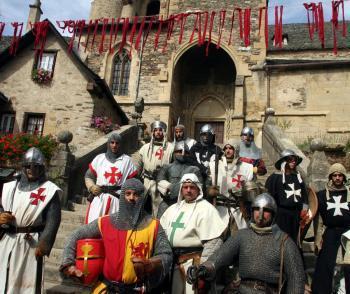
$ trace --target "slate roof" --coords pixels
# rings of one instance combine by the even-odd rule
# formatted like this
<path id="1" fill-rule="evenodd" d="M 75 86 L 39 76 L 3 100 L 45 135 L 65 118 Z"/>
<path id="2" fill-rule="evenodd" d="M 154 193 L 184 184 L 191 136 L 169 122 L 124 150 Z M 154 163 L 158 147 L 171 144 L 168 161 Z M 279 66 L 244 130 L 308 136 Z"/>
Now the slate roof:
<path id="1" fill-rule="evenodd" d="M 2 36 L 2 38 L 0 42 L 0 53 L 1 53 L 11 45 L 12 36 Z"/>
<path id="2" fill-rule="evenodd" d="M 283 45 L 283 48 L 273 47 L 274 28 L 274 24 L 269 26 L 269 44 L 268 51 L 272 52 L 279 51 L 290 51 L 313 50 L 323 50 L 320 42 L 318 38 L 318 32 L 315 31 L 313 41 L 310 41 L 308 23 L 299 23 L 297 24 L 283 24 L 283 34 L 288 34 L 288 45 Z M 346 22 L 347 28 L 347 37 L 343 38 L 341 34 L 342 26 L 342 21 L 339 24 L 339 30 L 337 33 L 337 48 L 339 49 L 350 48 L 350 22 Z M 333 37 L 332 24 L 328 21 L 325 25 L 325 49 L 333 50 Z"/>

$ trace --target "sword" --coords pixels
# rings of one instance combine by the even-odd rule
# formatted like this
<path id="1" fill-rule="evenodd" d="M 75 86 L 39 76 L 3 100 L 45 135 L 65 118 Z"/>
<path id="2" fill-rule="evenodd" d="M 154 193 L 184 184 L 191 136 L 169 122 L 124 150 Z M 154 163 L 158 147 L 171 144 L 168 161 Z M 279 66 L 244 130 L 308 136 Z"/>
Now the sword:
<path id="1" fill-rule="evenodd" d="M 12 191 L 11 196 L 11 200 L 9 208 L 9 210 L 4 212 L 12 213 L 13 205 L 15 192 L 16 192 L 18 184 L 19 184 L 20 175 L 21 175 L 20 173 L 16 173 L 14 176 L 14 177 L 16 181 L 14 189 Z M 8 224 L 2 224 L 0 228 L 5 230 L 10 228 L 10 225 Z"/>
<path id="2" fill-rule="evenodd" d="M 174 138 L 173 142 L 175 145 L 176 140 L 175 131 L 175 127 L 174 130 L 174 134 L 173 132 Z M 177 122 L 176 126 L 179 125 L 180 121 L 180 117 L 179 116 Z"/>
<path id="3" fill-rule="evenodd" d="M 37 257 L 37 270 L 36 277 L 35 290 L 35 294 L 41 294 L 42 292 L 41 285 L 42 287 L 42 283 L 43 265 L 43 257 Z"/>
<path id="4" fill-rule="evenodd" d="M 215 168 L 214 181 L 214 185 L 216 188 L 218 181 L 218 162 L 219 164 L 218 159 L 218 146 L 215 146 Z M 213 205 L 216 206 L 216 198 L 214 198 L 213 201 Z"/>

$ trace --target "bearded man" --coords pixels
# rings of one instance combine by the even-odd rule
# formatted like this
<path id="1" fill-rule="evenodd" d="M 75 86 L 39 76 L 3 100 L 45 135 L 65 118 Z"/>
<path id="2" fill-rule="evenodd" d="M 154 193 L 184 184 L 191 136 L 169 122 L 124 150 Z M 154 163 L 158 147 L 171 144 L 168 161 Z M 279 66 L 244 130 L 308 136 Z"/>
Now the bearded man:
<path id="1" fill-rule="evenodd" d="M 43 292 L 42 278 L 43 270 L 43 257 L 49 255 L 55 240 L 60 223 L 61 217 L 61 213 L 60 198 L 63 192 L 56 185 L 46 179 L 45 170 L 45 157 L 39 149 L 32 147 L 25 154 L 22 163 L 23 168 L 20 177 L 19 181 L 12 181 L 4 184 L 3 189 L 0 208 L 0 225 L 4 233 L 0 241 L 0 251 L 2 255 L 0 262 L 0 293 L 18 293 L 31 294 Z"/>
<path id="2" fill-rule="evenodd" d="M 198 178 L 195 174 L 184 174 L 181 180 L 181 184 L 177 202 L 168 208 L 160 219 L 162 225 L 166 232 L 174 253 L 174 267 L 171 293 L 175 294 L 180 293 L 195 293 L 191 285 L 186 282 L 185 274 L 188 267 L 194 264 L 198 264 L 205 261 L 222 243 L 221 237 L 226 228 L 214 206 L 213 206 L 203 198 L 202 186 Z"/>
<path id="3" fill-rule="evenodd" d="M 166 133 L 167 127 L 165 123 L 161 121 L 156 121 L 151 124 L 152 138 L 150 143 L 143 145 L 139 151 L 138 155 L 137 162 L 139 173 L 143 175 L 144 180 L 144 184 L 147 192 L 151 195 L 152 199 L 152 207 L 153 215 L 157 217 L 158 208 L 161 201 L 161 198 L 157 189 L 157 184 L 156 180 L 160 169 L 165 165 L 170 163 L 172 158 L 173 150 L 173 145 L 167 141 L 166 137 Z"/>
<path id="4" fill-rule="evenodd" d="M 203 278 L 207 280 L 213 280 L 222 267 L 232 265 L 238 260 L 239 275 L 241 280 L 239 285 L 234 293 L 250 294 L 275 293 L 281 293 L 283 287 L 283 293 L 303 294 L 305 285 L 305 277 L 302 260 L 297 246 L 291 239 L 274 224 L 274 220 L 277 210 L 277 206 L 273 198 L 268 193 L 263 193 L 256 198 L 252 205 L 252 217 L 250 227 L 246 229 L 239 230 L 234 236 L 230 237 L 226 241 L 208 260 L 199 266 L 190 267 L 187 272 L 187 278 L 190 283 L 195 283 L 199 278 Z"/>
<path id="5" fill-rule="evenodd" d="M 108 139 L 107 144 L 107 152 L 97 155 L 89 165 L 89 168 L 85 175 L 85 184 L 88 190 L 92 194 L 92 199 L 87 211 L 86 218 L 86 223 L 89 223 L 101 216 L 111 214 L 117 212 L 119 207 L 119 197 L 121 187 L 125 180 L 137 176 L 137 169 L 128 155 L 122 153 L 120 144 L 122 140 L 121 136 L 116 133 L 112 133 Z"/>
<path id="6" fill-rule="evenodd" d="M 335 163 L 329 168 L 328 182 L 324 190 L 318 192 L 317 194 L 319 205 L 319 210 L 315 220 L 318 233 L 315 238 L 315 245 L 318 256 L 315 269 L 312 286 L 312 293 L 320 294 L 323 293 L 332 293 L 332 289 L 334 273 L 338 251 L 341 244 L 341 238 L 343 234 L 350 230 L 350 195 L 349 188 L 345 186 L 346 180 L 346 169 L 341 163 Z M 346 293 L 350 293 L 350 270 L 347 265 L 343 267 L 345 282 Z"/>
<path id="7" fill-rule="evenodd" d="M 144 208 L 146 200 L 143 184 L 137 179 L 129 179 L 123 184 L 120 197 L 120 207 L 117 213 L 107 216 L 101 217 L 97 220 L 78 229 L 70 236 L 63 252 L 63 260 L 60 270 L 65 276 L 80 278 L 83 276 L 83 272 L 76 267 L 76 244 L 78 240 L 102 238 L 105 251 L 105 259 L 102 274 L 99 282 L 91 293 L 142 293 L 147 292 L 158 285 L 170 271 L 172 262 L 172 253 L 171 248 L 164 231 L 158 221 L 148 214 Z"/>
<path id="8" fill-rule="evenodd" d="M 192 147 L 196 142 L 196 140 L 186 136 L 186 131 L 185 126 L 181 124 L 177 124 L 174 129 L 174 142 L 178 142 L 183 141 L 187 145 L 190 150 Z"/>

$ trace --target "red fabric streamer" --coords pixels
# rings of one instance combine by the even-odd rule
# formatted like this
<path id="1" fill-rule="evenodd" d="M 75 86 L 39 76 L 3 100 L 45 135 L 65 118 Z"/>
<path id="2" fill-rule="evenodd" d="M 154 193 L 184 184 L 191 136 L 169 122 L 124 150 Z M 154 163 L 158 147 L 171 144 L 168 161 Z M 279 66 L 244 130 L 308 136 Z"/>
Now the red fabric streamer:
<path id="1" fill-rule="evenodd" d="M 266 49 L 268 49 L 269 43 L 269 38 L 268 21 L 268 6 L 266 6 L 265 9 L 265 24 L 264 28 L 265 38 L 265 43 Z"/>
<path id="2" fill-rule="evenodd" d="M 110 29 L 109 42 L 109 54 L 112 54 L 114 51 L 113 45 L 113 41 L 111 40 L 113 40 L 115 25 L 115 19 L 113 18 L 112 17 Z"/>
<path id="3" fill-rule="evenodd" d="M 307 15 L 308 23 L 309 34 L 310 40 L 313 40 L 313 37 L 315 29 L 315 23 L 317 22 L 316 15 L 315 16 L 317 9 L 316 11 L 316 7 L 315 3 L 309 3 L 311 4 L 304 3 L 303 5 L 307 11 Z M 310 23 L 310 10 L 312 13 L 312 20 Z"/>
<path id="4" fill-rule="evenodd" d="M 242 10 L 241 8 L 235 8 L 236 11 L 238 11 L 239 21 L 239 32 L 240 38 L 242 41 L 243 37 L 243 25 Z"/>
<path id="5" fill-rule="evenodd" d="M 259 38 L 261 34 L 261 30 L 262 16 L 262 11 L 266 8 L 264 7 L 260 7 L 259 10 L 259 22 L 258 26 L 259 34 L 258 32 Z"/>
<path id="6" fill-rule="evenodd" d="M 108 18 L 104 18 L 102 21 L 101 37 L 100 41 L 99 50 L 98 50 L 100 54 L 104 52 L 104 43 L 106 34 L 106 30 L 109 23 L 109 19 Z"/>
<path id="7" fill-rule="evenodd" d="M 145 25 L 145 21 L 147 17 L 143 17 L 142 20 L 138 33 L 136 38 L 135 45 L 135 50 L 138 51 L 139 49 L 139 47 L 141 39 Z"/>
<path id="8" fill-rule="evenodd" d="M 245 47 L 246 47 L 250 46 L 250 42 L 251 24 L 251 10 L 250 8 L 246 8 L 244 11 L 244 43 Z"/>
<path id="9" fill-rule="evenodd" d="M 275 46 L 281 48 L 283 40 L 282 41 L 283 29 L 283 20 L 282 22 L 283 16 L 283 6 L 275 6 L 275 37 L 274 35 Z"/>
<path id="10" fill-rule="evenodd" d="M 207 11 L 203 13 L 205 15 L 204 22 L 204 27 L 202 35 L 200 39 L 200 43 L 199 44 L 200 46 L 204 44 L 206 37 L 207 29 L 208 25 L 208 21 L 209 15 Z"/>
<path id="11" fill-rule="evenodd" d="M 157 21 L 157 17 L 156 16 L 152 16 L 148 25 L 148 27 L 145 35 L 144 35 L 142 47 L 142 53 L 144 49 L 150 33 L 152 29 L 153 25 L 153 23 Z"/>
<path id="12" fill-rule="evenodd" d="M 91 45 L 91 50 L 93 50 L 93 46 L 95 41 L 96 35 L 98 29 L 99 21 L 101 20 L 97 19 L 96 19 L 94 23 L 94 28 L 92 40 Z"/>
<path id="13" fill-rule="evenodd" d="M 317 7 L 318 15 L 318 27 L 319 39 L 321 43 L 322 48 L 326 47 L 325 46 L 325 41 L 324 24 L 324 16 L 322 3 L 320 2 Z"/>
<path id="14" fill-rule="evenodd" d="M 230 34 L 229 37 L 228 45 L 231 45 L 232 37 L 233 28 L 234 22 L 234 14 L 235 10 L 233 10 L 231 18 Z"/>
<path id="15" fill-rule="evenodd" d="M 130 34 L 129 41 L 131 48 L 133 44 L 133 43 L 136 30 L 138 23 L 138 18 L 139 18 L 138 16 L 134 16 L 133 23 Z"/>
<path id="16" fill-rule="evenodd" d="M 160 18 L 158 28 L 155 38 L 154 49 L 157 50 L 158 48 L 159 39 L 162 28 L 163 22 L 163 16 L 161 16 L 161 20 Z"/>
<path id="17" fill-rule="evenodd" d="M 119 54 L 121 54 L 124 47 L 126 43 L 128 28 L 129 30 L 129 19 L 127 16 L 126 19 L 125 17 L 123 21 L 122 34 L 122 38 L 119 48 Z"/>
<path id="18" fill-rule="evenodd" d="M 117 43 L 117 38 L 119 30 L 119 26 L 122 19 L 124 23 L 124 18 L 117 18 L 116 20 L 113 39 L 112 53 L 114 53 L 114 48 L 115 46 L 113 45 Z"/>
<path id="19" fill-rule="evenodd" d="M 165 52 L 168 44 L 168 42 L 171 38 L 173 32 L 175 19 L 174 16 L 171 16 L 167 21 L 167 32 L 165 40 L 163 47 L 162 52 Z"/>
<path id="20" fill-rule="evenodd" d="M 180 27 L 179 40 L 179 44 L 183 43 L 182 42 L 184 30 L 187 20 L 187 17 L 190 15 L 186 13 L 187 14 L 182 14 L 181 18 L 180 19 Z"/>
<path id="21" fill-rule="evenodd" d="M 194 36 L 195 31 L 198 30 L 199 14 L 201 13 L 197 12 L 195 13 L 193 13 L 196 17 L 193 28 L 190 38 L 189 42 L 192 43 Z"/>
<path id="22" fill-rule="evenodd" d="M 34 49 L 36 50 L 36 54 L 40 61 L 41 61 L 42 55 L 45 47 L 48 29 L 49 27 L 49 22 L 47 21 L 41 21 L 43 22 L 39 22 L 33 23 L 35 24 L 30 23 L 31 29 L 32 27 L 32 32 L 35 37 L 34 44 Z"/>
<path id="23" fill-rule="evenodd" d="M 214 22 L 216 13 L 215 11 L 212 11 L 210 19 L 209 34 L 206 50 L 206 56 L 208 56 L 209 52 L 209 45 L 210 47 L 212 33 L 213 27 Z"/>
<path id="24" fill-rule="evenodd" d="M 17 49 L 18 49 L 19 41 L 22 35 L 23 25 L 23 23 L 14 22 L 10 24 L 13 26 L 14 30 L 14 31 L 11 43 L 9 50 L 10 55 L 16 55 Z"/>
<path id="25" fill-rule="evenodd" d="M 216 48 L 219 49 L 221 44 L 221 40 L 224 26 L 225 26 L 226 15 L 226 11 L 225 10 L 221 10 L 220 13 L 219 20 L 219 24 L 218 28 L 219 26 L 218 40 Z"/>
<path id="26" fill-rule="evenodd" d="M 1 42 L 3 32 L 5 27 L 5 23 L 4 22 L 0 22 L 0 40 Z"/>

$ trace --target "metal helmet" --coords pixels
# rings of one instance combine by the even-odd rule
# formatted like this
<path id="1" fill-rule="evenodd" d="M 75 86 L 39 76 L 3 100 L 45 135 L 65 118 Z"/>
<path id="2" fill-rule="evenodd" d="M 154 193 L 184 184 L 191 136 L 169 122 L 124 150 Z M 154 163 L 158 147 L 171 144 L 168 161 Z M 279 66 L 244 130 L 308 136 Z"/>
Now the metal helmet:
<path id="1" fill-rule="evenodd" d="M 213 127 L 209 124 L 206 124 L 202 126 L 200 130 L 200 134 L 208 133 L 212 135 L 216 135 L 215 134 Z"/>
<path id="2" fill-rule="evenodd" d="M 186 152 L 190 153 L 189 152 L 189 148 L 187 144 L 186 144 L 184 140 L 180 141 L 175 142 L 174 151 L 174 152 L 177 151 L 182 151 L 183 155 Z"/>
<path id="3" fill-rule="evenodd" d="M 262 219 L 264 210 L 266 210 L 272 212 L 272 222 L 277 212 L 277 205 L 274 199 L 270 194 L 266 193 L 261 193 L 263 194 L 258 195 L 251 205 L 252 210 L 257 209 L 259 209 L 259 219 Z M 251 220 L 254 221 L 254 219 Z"/>
<path id="4" fill-rule="evenodd" d="M 22 166 L 31 165 L 31 164 L 45 166 L 45 158 L 43 154 L 39 149 L 35 147 L 30 147 L 32 148 L 28 149 L 26 153 L 24 154 L 22 162 Z"/>
<path id="5" fill-rule="evenodd" d="M 247 126 L 243 128 L 241 132 L 241 136 L 245 135 L 248 136 L 254 137 L 254 132 L 252 128 Z"/>
<path id="6" fill-rule="evenodd" d="M 293 150 L 289 149 L 286 149 L 282 151 L 280 159 L 277 161 L 276 161 L 275 165 L 276 169 L 280 170 L 281 169 L 281 165 L 288 157 L 292 156 L 296 158 L 297 165 L 298 165 L 302 162 L 302 158 L 296 154 Z"/>
<path id="7" fill-rule="evenodd" d="M 242 195 L 245 202 L 248 202 L 253 203 L 257 197 L 257 196 L 261 194 L 261 189 L 255 181 L 246 181 L 243 186 L 242 189 Z"/>
<path id="8" fill-rule="evenodd" d="M 167 130 L 167 125 L 162 121 L 157 120 L 155 121 L 151 124 L 151 130 L 153 133 L 154 129 L 159 128 L 160 128 L 164 131 L 162 132 L 166 132 Z"/>

